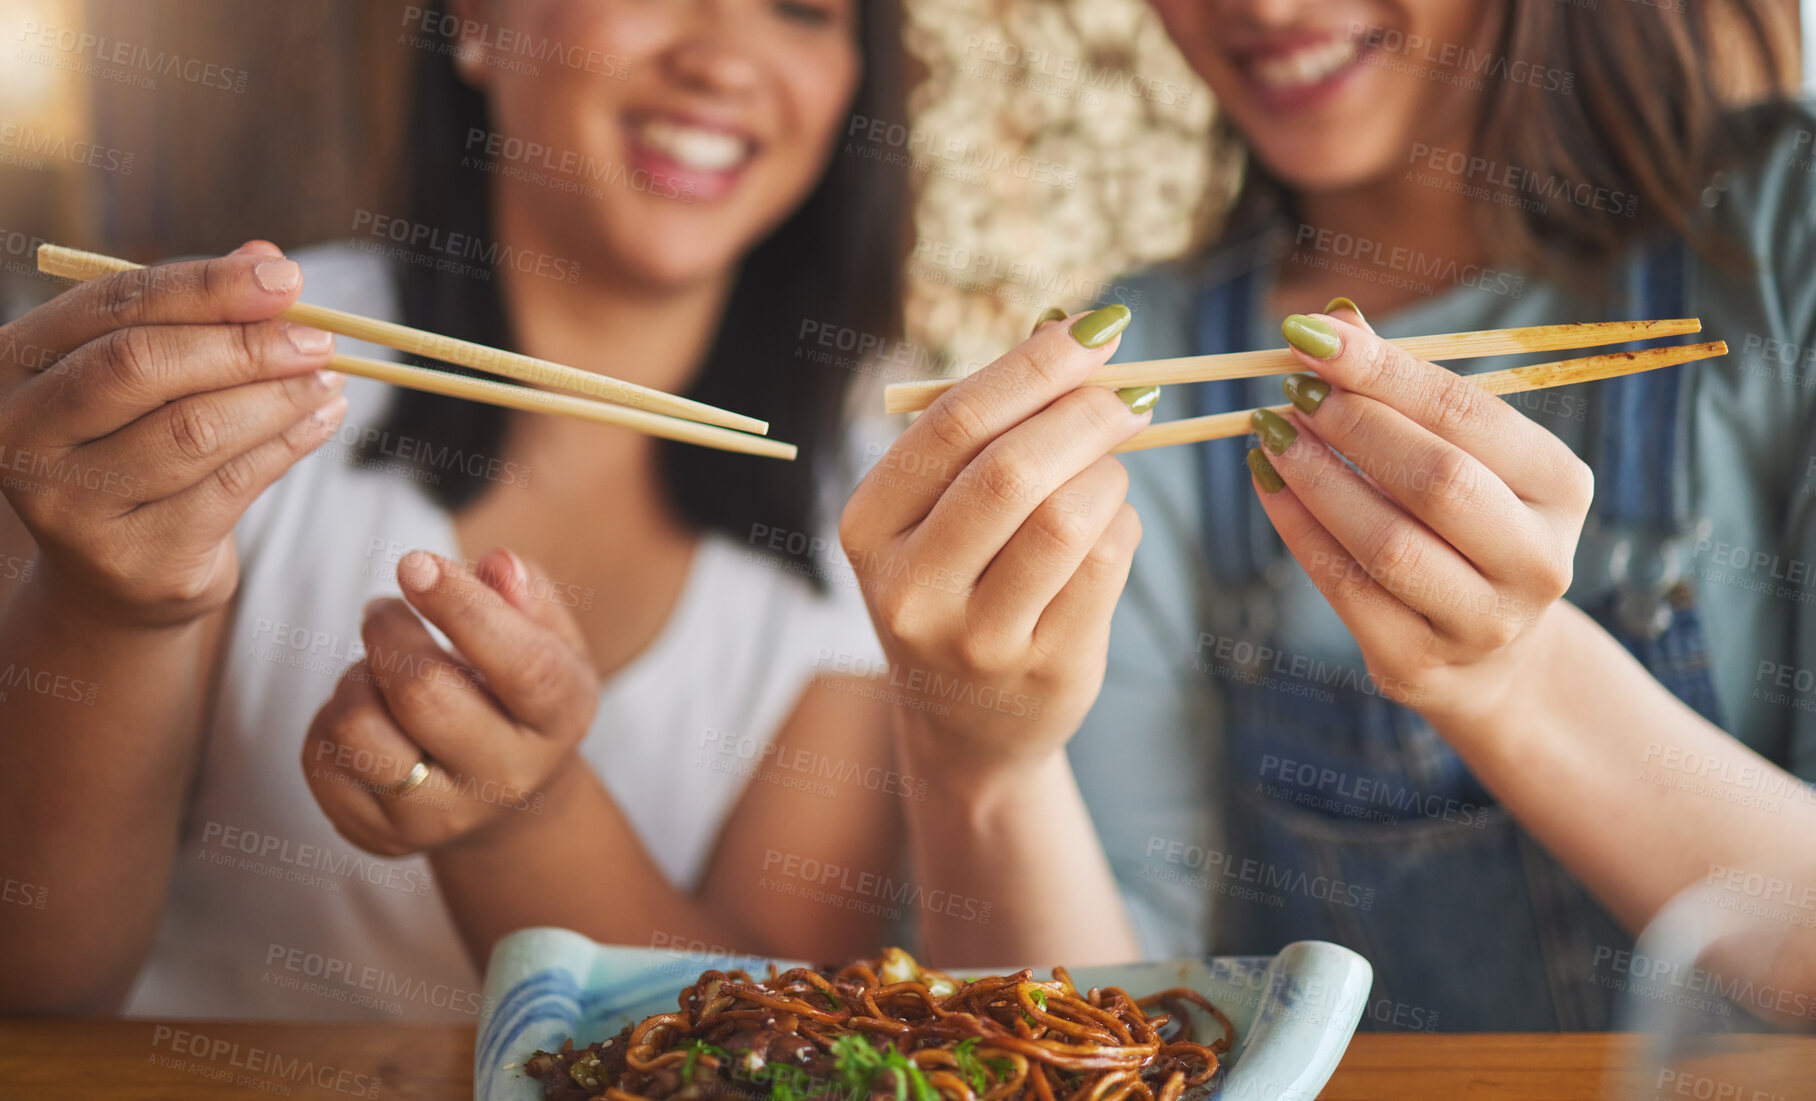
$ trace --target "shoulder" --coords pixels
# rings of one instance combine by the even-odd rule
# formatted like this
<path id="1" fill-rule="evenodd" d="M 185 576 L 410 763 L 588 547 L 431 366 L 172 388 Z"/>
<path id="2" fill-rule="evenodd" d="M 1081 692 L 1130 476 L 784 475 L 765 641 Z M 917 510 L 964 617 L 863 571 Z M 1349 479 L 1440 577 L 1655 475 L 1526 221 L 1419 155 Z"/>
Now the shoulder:
<path id="1" fill-rule="evenodd" d="M 1737 386 L 1772 396 L 1767 422 L 1787 417 L 1799 425 L 1812 413 L 1812 395 L 1816 393 L 1816 141 L 1816 106 L 1804 100 L 1736 111 L 1728 120 L 1728 137 L 1740 154 L 1712 181 L 1704 200 L 1715 249 L 1696 263 L 1698 312 L 1731 344 Z"/>
<path id="2" fill-rule="evenodd" d="M 1806 293 L 1816 284 L 1816 270 L 1808 266 L 1816 247 L 1816 102 L 1797 100 L 1750 108 L 1733 113 L 1728 122 L 1730 140 L 1739 153 L 1728 168 L 1718 174 L 1705 198 L 1711 206 L 1711 226 L 1719 236 L 1745 247 L 1760 271 L 1788 281 L 1781 289 Z"/>

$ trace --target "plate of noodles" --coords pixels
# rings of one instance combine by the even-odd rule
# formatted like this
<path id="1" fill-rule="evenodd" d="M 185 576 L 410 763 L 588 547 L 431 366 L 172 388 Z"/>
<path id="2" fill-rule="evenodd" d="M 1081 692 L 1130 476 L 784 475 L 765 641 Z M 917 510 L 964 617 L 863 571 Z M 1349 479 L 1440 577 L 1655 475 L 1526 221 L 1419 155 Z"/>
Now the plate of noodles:
<path id="1" fill-rule="evenodd" d="M 923 967 L 900 949 L 833 967 L 747 957 L 603 945 L 560 929 L 528 929 L 501 939 L 489 963 L 475 1059 L 475 1097 L 481 1101 L 1055 1101 L 1198 1101 L 1202 1098 L 1311 1101 L 1335 1069 L 1365 1007 L 1373 971 L 1362 957 L 1337 945 L 1313 941 L 1290 943 L 1277 956 L 1171 960 L 1095 967 L 940 972 Z"/>

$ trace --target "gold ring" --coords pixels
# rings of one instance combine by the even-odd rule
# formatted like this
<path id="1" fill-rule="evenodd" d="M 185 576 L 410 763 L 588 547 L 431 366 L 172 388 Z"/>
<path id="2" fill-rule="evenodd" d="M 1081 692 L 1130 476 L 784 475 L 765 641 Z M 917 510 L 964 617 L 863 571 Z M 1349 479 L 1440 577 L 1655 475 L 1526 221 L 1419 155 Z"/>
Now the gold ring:
<path id="1" fill-rule="evenodd" d="M 393 798 L 403 799 L 426 781 L 431 773 L 426 755 L 414 765 L 408 775 L 400 782 L 384 790 L 383 793 Z"/>

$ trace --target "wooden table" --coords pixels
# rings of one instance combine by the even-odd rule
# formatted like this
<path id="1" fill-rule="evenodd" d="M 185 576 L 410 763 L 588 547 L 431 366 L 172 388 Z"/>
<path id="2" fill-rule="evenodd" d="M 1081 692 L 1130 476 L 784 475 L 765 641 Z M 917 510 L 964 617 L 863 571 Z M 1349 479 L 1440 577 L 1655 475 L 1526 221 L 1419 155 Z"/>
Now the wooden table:
<path id="1" fill-rule="evenodd" d="M 261 1097 L 460 1101 L 471 1096 L 472 1026 L 420 1027 L 364 1023 L 232 1023 L 0 1018 L 0 1099 L 7 1101 L 249 1101 Z M 1473 1034 L 1439 1035 L 1365 1034 L 1358 1036 L 1322 1097 L 1331 1101 L 1530 1101 L 1583 1101 L 1725 1097 L 1740 1101 L 1787 1101 L 1816 1098 L 1816 1038 L 1740 1037 L 1747 1051 L 1677 1082 L 1637 1068 L 1635 1038 L 1601 1034 Z M 1725 1082 L 1740 1089 L 1739 1094 L 1719 1092 Z"/>

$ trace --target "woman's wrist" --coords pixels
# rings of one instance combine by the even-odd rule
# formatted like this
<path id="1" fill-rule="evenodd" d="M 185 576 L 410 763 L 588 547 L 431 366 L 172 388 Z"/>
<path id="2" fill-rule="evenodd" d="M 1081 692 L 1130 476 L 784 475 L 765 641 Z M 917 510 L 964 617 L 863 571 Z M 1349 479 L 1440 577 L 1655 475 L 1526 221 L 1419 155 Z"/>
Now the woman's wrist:
<path id="1" fill-rule="evenodd" d="M 507 852 L 527 844 L 536 844 L 538 838 L 545 835 L 559 841 L 565 829 L 564 822 L 568 811 L 574 807 L 586 779 L 584 772 L 589 766 L 577 754 L 570 754 L 539 791 L 528 793 L 521 805 L 504 806 L 490 819 L 469 832 L 434 849 L 436 856 L 479 857 Z"/>
<path id="2" fill-rule="evenodd" d="M 1019 812 L 1057 779 L 1072 784 L 1070 766 L 1063 744 L 1043 750 L 1000 757 L 988 757 L 969 751 L 963 740 L 931 727 L 919 715 L 899 714 L 894 725 L 897 761 L 903 774 L 927 783 L 927 803 L 945 813 L 960 813 L 970 820 L 984 821 Z"/>
<path id="3" fill-rule="evenodd" d="M 1505 656 L 1509 664 L 1470 705 L 1422 712 L 1467 761 L 1490 759 L 1499 763 L 1513 763 L 1533 750 L 1534 740 L 1559 727 L 1560 707 L 1567 713 L 1568 705 L 1559 701 L 1572 694 L 1573 681 L 1585 675 L 1594 676 L 1593 655 L 1583 655 L 1580 632 L 1585 625 L 1596 630 L 1592 620 L 1562 599 L 1549 606 L 1521 641 L 1518 653 Z"/>

